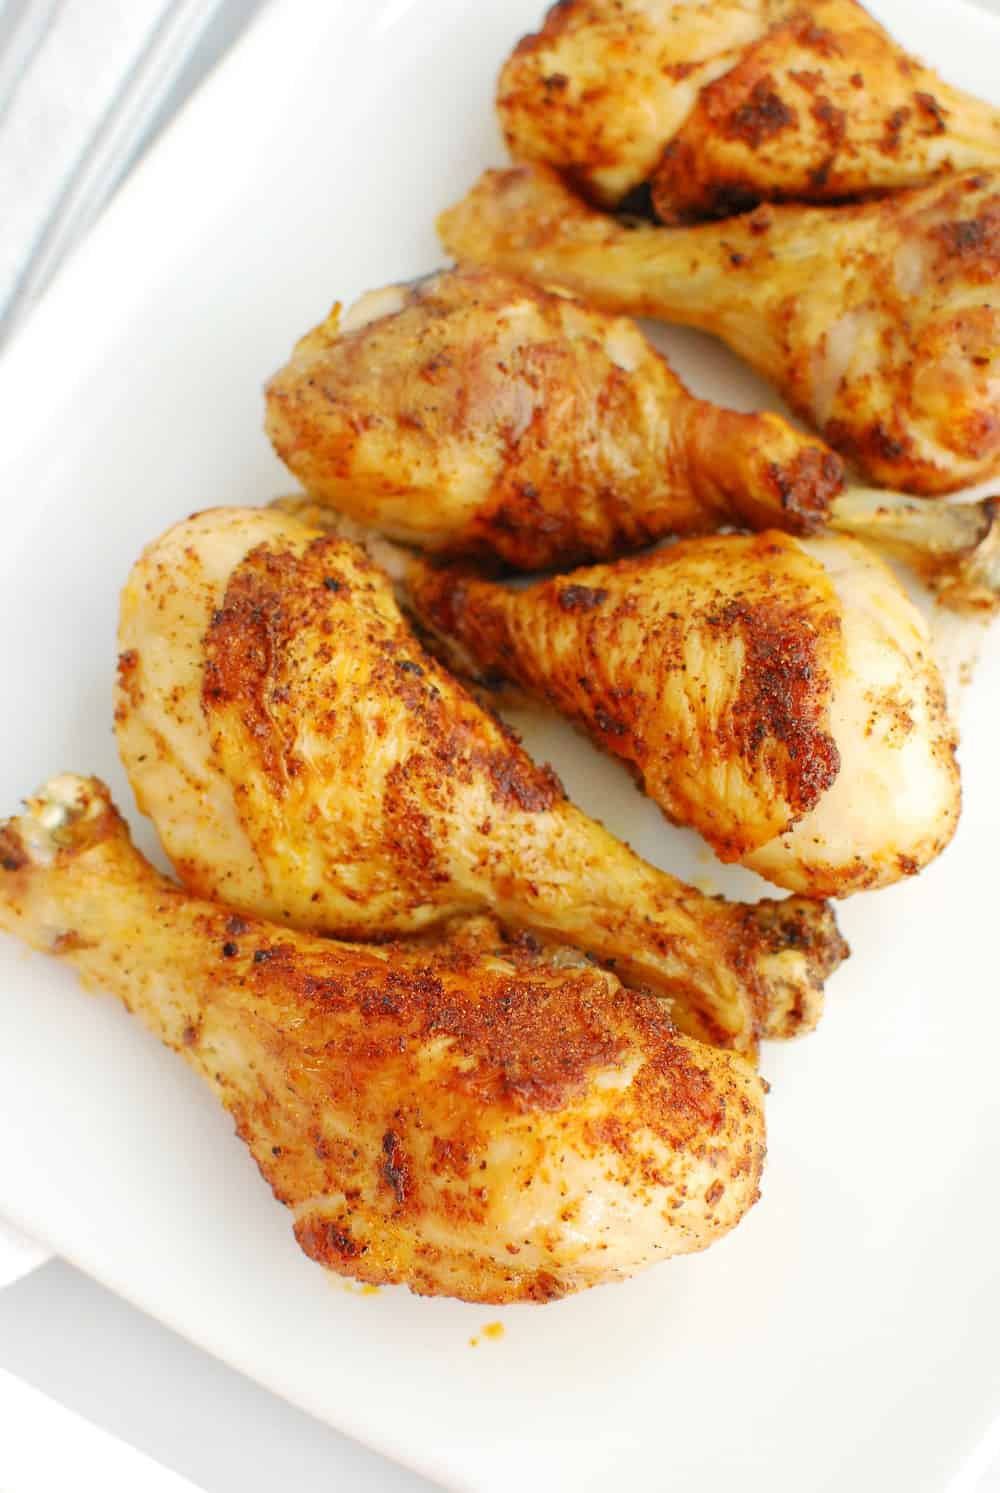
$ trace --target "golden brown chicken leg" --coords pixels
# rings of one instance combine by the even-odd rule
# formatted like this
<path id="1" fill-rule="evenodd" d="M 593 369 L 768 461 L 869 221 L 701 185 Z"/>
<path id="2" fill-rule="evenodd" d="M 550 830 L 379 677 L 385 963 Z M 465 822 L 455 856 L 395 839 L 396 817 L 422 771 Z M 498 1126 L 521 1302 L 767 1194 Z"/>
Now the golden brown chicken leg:
<path id="1" fill-rule="evenodd" d="M 476 1301 L 547 1300 L 632 1273 L 657 1260 L 703 1248 L 734 1225 L 755 1199 L 763 1154 L 762 1084 L 743 1060 L 680 1037 L 656 1002 L 623 989 L 614 975 L 558 953 L 506 942 L 485 918 L 427 945 L 350 946 L 295 932 L 196 900 L 154 871 L 135 849 L 102 784 L 68 775 L 46 784 L 22 816 L 0 825 L 0 928 L 76 967 L 86 985 L 109 990 L 205 1079 L 226 1107 L 277 1198 L 293 1211 L 296 1238 L 308 1255 L 343 1275 Z"/>
<path id="2" fill-rule="evenodd" d="M 890 883 L 923 868 L 949 842 L 957 822 L 961 796 L 953 735 L 925 624 L 890 572 L 861 545 L 846 539 L 799 540 L 774 533 L 694 539 L 644 557 L 591 568 L 516 590 L 450 569 L 413 563 L 406 574 L 409 595 L 421 622 L 457 641 L 486 675 L 514 681 L 571 718 L 599 747 L 626 762 L 669 819 L 697 828 L 723 860 L 740 862 L 797 892 L 837 896 Z"/>
<path id="3" fill-rule="evenodd" d="M 337 313 L 299 342 L 289 363 L 267 386 L 267 427 L 277 451 L 314 497 L 391 536 L 429 549 L 496 560 L 530 571 L 610 557 L 669 533 L 707 530 L 728 522 L 808 528 L 823 518 L 844 477 L 835 454 L 773 414 L 739 414 L 692 397 L 633 323 L 487 269 L 469 268 L 434 275 L 412 287 L 391 287 L 364 297 L 340 324 Z"/>
<path id="4" fill-rule="evenodd" d="M 842 468 L 835 454 L 773 415 L 739 415 L 689 397 L 635 324 L 487 269 L 466 268 L 366 295 L 339 324 L 336 314 L 301 341 L 292 359 L 268 387 L 268 425 L 277 447 L 317 501 L 306 521 L 329 524 L 320 505 L 428 550 L 527 569 L 549 569 L 589 559 L 612 559 L 664 535 L 736 524 L 804 533 L 830 527 L 871 541 L 910 561 L 953 609 L 988 612 L 1000 605 L 1000 557 L 993 499 L 961 505 L 922 501 L 882 491 L 842 490 Z"/>
<path id="5" fill-rule="evenodd" d="M 361 938 L 417 931 L 456 914 L 492 909 L 507 926 L 532 928 L 612 961 L 623 977 L 670 997 L 680 1027 L 752 1051 L 758 1027 L 784 1032 L 817 1017 L 822 981 L 845 952 L 828 909 L 806 900 L 744 906 L 707 898 L 643 861 L 568 802 L 552 772 L 539 767 L 419 644 L 399 612 L 389 580 L 357 547 L 274 511 L 210 511 L 180 524 L 147 549 L 133 570 L 122 599 L 118 741 L 140 806 L 153 817 L 167 853 L 190 890 L 292 925 Z"/>
<path id="6" fill-rule="evenodd" d="M 873 203 L 841 208 L 769 207 L 723 224 L 671 229 L 642 224 L 629 227 L 582 204 L 551 171 L 536 166 L 486 173 L 461 204 L 442 215 L 439 226 L 444 243 L 457 258 L 492 264 L 546 283 L 559 283 L 609 310 L 662 317 L 713 331 L 781 389 L 792 405 L 873 481 L 915 493 L 945 492 L 992 475 L 1000 463 L 1000 177 L 988 173 L 960 176 Z"/>
<path id="7" fill-rule="evenodd" d="M 856 0 L 810 0 L 773 26 L 760 40 L 747 46 L 729 71 L 708 84 L 668 146 L 652 180 L 654 206 L 663 220 L 731 215 L 765 201 L 836 201 L 919 185 L 948 172 L 1000 166 L 1000 111 L 952 87 L 903 51 Z"/>

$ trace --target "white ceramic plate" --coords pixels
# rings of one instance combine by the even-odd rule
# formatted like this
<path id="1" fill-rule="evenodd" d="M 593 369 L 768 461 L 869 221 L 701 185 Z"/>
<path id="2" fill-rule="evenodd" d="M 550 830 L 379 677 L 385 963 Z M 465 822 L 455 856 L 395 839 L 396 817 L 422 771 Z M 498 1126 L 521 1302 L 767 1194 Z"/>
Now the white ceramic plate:
<path id="1" fill-rule="evenodd" d="M 1000 647 L 992 639 L 964 715 L 966 814 L 954 847 L 919 880 L 844 907 L 855 959 L 831 982 L 827 1017 L 815 1037 L 764 1057 L 773 1088 L 764 1199 L 742 1226 L 713 1251 L 556 1305 L 498 1312 L 389 1291 L 363 1298 L 309 1264 L 222 1112 L 189 1072 L 110 1002 L 82 995 L 70 974 L 5 942 L 0 950 L 0 1211 L 117 1291 L 297 1404 L 454 1489 L 640 1488 L 783 1493 L 957 1488 L 1000 1406 L 1000 1275 L 996 1269 L 1000 1154 L 1000 1007 L 994 938 Z M 382 0 L 366 4 L 276 3 L 145 165 L 49 297 L 0 371 L 5 504 L 0 583 L 5 723 L 0 741 L 0 808 L 63 767 L 103 773 L 131 812 L 109 722 L 117 590 L 142 543 L 199 505 L 265 500 L 289 485 L 261 434 L 261 381 L 332 301 L 440 263 L 432 217 L 500 154 L 491 114 L 492 78 L 511 41 L 537 19 L 542 0 Z M 573 793 L 656 861 L 729 890 L 754 884 L 714 868 L 692 838 L 669 830 L 620 773 L 561 728 L 532 723 L 528 741 L 555 761 Z M 955 1 L 925 6 L 882 0 L 873 7 L 952 78 L 999 101 L 1000 22 Z M 713 343 L 672 333 L 666 343 L 695 387 L 747 406 L 768 394 Z M 468 1346 L 485 1322 L 499 1317 L 506 1336 Z"/>

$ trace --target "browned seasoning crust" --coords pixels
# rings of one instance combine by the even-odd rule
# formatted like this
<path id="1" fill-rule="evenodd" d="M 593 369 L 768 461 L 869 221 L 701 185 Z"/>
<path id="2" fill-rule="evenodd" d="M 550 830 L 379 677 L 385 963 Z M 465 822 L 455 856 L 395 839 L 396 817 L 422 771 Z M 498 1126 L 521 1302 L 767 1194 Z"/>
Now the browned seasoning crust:
<path id="1" fill-rule="evenodd" d="M 795 7 L 741 53 L 732 68 L 706 86 L 678 132 L 668 141 L 653 180 L 653 202 L 664 222 L 730 215 L 765 201 L 842 201 L 918 185 L 951 171 L 1000 166 L 1000 113 L 948 85 L 932 71 L 906 55 L 856 0 L 816 0 L 808 6 Z"/>
<path id="2" fill-rule="evenodd" d="M 267 388 L 267 428 L 278 453 L 313 497 L 391 536 L 436 551 L 531 571 L 614 557 L 670 533 L 711 531 L 728 522 L 768 523 L 803 532 L 823 521 L 844 480 L 836 455 L 775 415 L 729 411 L 692 397 L 633 323 L 493 270 L 462 266 L 399 291 L 399 310 L 343 332 L 335 318 L 307 335 Z"/>
<path id="3" fill-rule="evenodd" d="M 751 1051 L 769 1017 L 773 979 L 763 938 L 759 970 L 743 909 L 707 897 L 647 864 L 567 801 L 552 771 L 534 764 L 509 731 L 423 649 L 400 613 L 389 580 L 357 547 L 273 511 L 218 510 L 192 518 L 151 547 L 134 571 L 123 600 L 122 646 L 137 653 L 138 705 L 127 688 L 119 694 L 118 740 L 140 802 L 153 817 L 168 854 L 191 890 L 294 925 L 360 939 L 416 932 L 457 914 L 489 909 L 511 928 L 529 928 L 587 950 L 639 985 L 666 996 L 681 1029 Z M 819 903 L 812 910 L 818 939 L 838 948 L 833 916 Z M 813 992 L 815 968 L 803 957 L 790 972 Z"/>
<path id="4" fill-rule="evenodd" d="M 789 1039 L 813 1028 L 822 1013 L 822 996 L 817 997 L 813 992 L 822 989 L 825 980 L 850 954 L 850 946 L 835 928 L 829 937 L 822 935 L 813 916 L 814 900 L 806 895 L 761 901 L 754 906 L 753 929 L 774 984 L 774 995 L 769 1002 L 764 1033 L 770 1039 Z M 793 979 L 783 982 L 782 972 L 791 956 L 804 960 L 812 975 L 811 983 Z"/>
<path id="5" fill-rule="evenodd" d="M 422 790 L 433 803 L 430 781 L 417 778 L 444 773 L 466 784 L 479 775 L 489 784 L 494 808 L 512 807 L 530 814 L 551 810 L 566 795 L 551 766 L 534 764 L 499 717 L 488 715 L 456 685 L 445 694 L 447 676 L 419 645 L 400 614 L 386 618 L 369 597 L 383 578 L 360 549 L 328 536 L 316 536 L 303 554 L 261 547 L 250 551 L 229 582 L 222 607 L 214 613 L 204 643 L 203 709 L 210 724 L 219 713 L 238 712 L 245 739 L 254 745 L 269 791 L 280 797 L 304 767 L 297 745 L 302 716 L 314 678 L 294 679 L 296 640 L 309 628 L 319 633 L 316 662 L 333 664 L 356 617 L 362 622 L 369 666 L 367 686 L 372 696 L 387 695 L 404 711 L 420 748 L 407 756 L 397 777 L 403 799 L 400 816 L 414 829 L 419 821 L 415 800 Z M 317 735 L 338 732 L 337 691 L 326 699 L 327 714 L 310 721 Z M 392 837 L 408 857 L 416 847 L 401 835 Z"/>
<path id="6" fill-rule="evenodd" d="M 5 824 L 0 827 L 0 869 L 10 873 L 21 870 L 28 862 L 24 847 L 18 835 L 12 831 L 9 825 Z"/>
<path id="7" fill-rule="evenodd" d="M 836 777 L 840 759 L 828 725 L 830 697 L 841 659 L 839 606 L 822 566 L 784 536 L 773 532 L 752 537 L 731 536 L 680 543 L 656 554 L 593 568 L 517 591 L 447 569 L 414 568 L 409 585 L 420 620 L 457 640 L 485 672 L 517 682 L 571 719 L 597 746 L 627 763 L 643 788 L 673 820 L 696 827 L 724 860 L 737 860 L 790 827 L 817 802 Z"/>
<path id="8" fill-rule="evenodd" d="M 724 1097 L 655 1004 L 630 995 L 596 970 L 565 970 L 546 979 L 544 956 L 520 956 L 521 969 L 485 976 L 480 949 L 460 945 L 420 956 L 390 944 L 385 966 L 357 956 L 352 968 L 315 971 L 286 944 L 264 969 L 251 965 L 251 997 L 294 1012 L 295 1040 L 277 1060 L 305 1066 L 323 1062 L 322 1085 L 301 1143 L 284 1139 L 277 1157 L 264 1146 L 259 1161 L 279 1200 L 296 1209 L 295 1235 L 305 1252 L 332 1270 L 375 1284 L 405 1282 L 418 1293 L 452 1293 L 495 1301 L 556 1299 L 591 1281 L 559 1263 L 563 1229 L 579 1216 L 569 1188 L 538 1249 L 529 1238 L 475 1261 L 464 1286 L 456 1274 L 469 1268 L 460 1253 L 432 1243 L 436 1231 L 455 1239 L 490 1231 L 499 1205 L 494 1177 L 482 1177 L 492 1140 L 505 1129 L 531 1132 L 543 1115 L 568 1149 L 602 1151 L 640 1204 L 664 1189 L 680 1203 L 662 1158 L 707 1144 L 724 1157 L 727 1127 Z M 625 1114 L 586 1120 L 580 1136 L 558 1119 L 587 1104 L 597 1073 L 618 1070 L 639 1042 L 649 1055 L 630 1088 L 629 1103 L 644 1119 L 641 1133 Z M 368 1093 L 375 1097 L 360 1136 L 341 1141 L 328 1137 L 324 1114 L 366 1103 Z M 243 1139 L 281 1133 L 277 1105 L 235 1111 Z M 758 1176 L 764 1149 L 753 1145 L 735 1157 L 737 1194 Z M 353 1037 L 338 1035 L 337 1064 L 324 1060 L 331 1024 L 358 1011 L 362 1020 Z M 423 1050 L 444 1039 L 450 1048 L 428 1094 L 421 1070 Z M 538 1184 L 533 1168 L 513 1183 L 528 1193 Z M 504 942 L 494 930 L 490 952 L 508 955 Z M 546 1262 L 524 1270 L 519 1251 Z M 343 1194 L 341 1205 L 301 1202 Z M 420 1235 L 428 1218 L 435 1224 L 426 1243 Z M 708 1189 L 733 1185 L 728 1178 L 710 1181 Z M 269 1029 L 288 1031 L 287 1018 Z"/>
<path id="9" fill-rule="evenodd" d="M 488 918 L 454 926 L 438 938 L 372 947 L 338 944 L 199 902 L 159 875 L 135 852 L 102 784 L 76 779 L 76 804 L 40 861 L 46 789 L 23 818 L 0 828 L 10 869 L 0 869 L 0 926 L 76 966 L 85 981 L 115 994 L 206 1079 L 228 1110 L 278 1200 L 293 1211 L 296 1236 L 307 1254 L 340 1273 L 375 1284 L 404 1283 L 417 1292 L 493 1302 L 550 1300 L 714 1241 L 756 1200 L 763 1155 L 762 1085 L 742 1059 L 695 1044 L 675 1031 L 661 1004 L 622 988 L 615 976 L 531 941 L 505 938 Z"/>
<path id="10" fill-rule="evenodd" d="M 798 122 L 797 112 L 788 106 L 775 90 L 773 77 L 765 75 L 756 80 L 746 99 L 725 118 L 722 127 L 727 138 L 742 141 L 752 150 L 758 150 L 763 142 L 772 138 Z"/>

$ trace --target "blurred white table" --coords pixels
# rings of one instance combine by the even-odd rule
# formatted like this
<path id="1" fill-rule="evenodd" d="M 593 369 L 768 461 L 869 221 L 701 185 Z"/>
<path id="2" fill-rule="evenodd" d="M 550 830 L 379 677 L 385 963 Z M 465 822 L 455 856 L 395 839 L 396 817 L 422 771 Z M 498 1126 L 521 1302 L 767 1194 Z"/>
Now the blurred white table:
<path id="1" fill-rule="evenodd" d="M 208 1493 L 270 1493 L 292 1486 L 300 1493 L 432 1493 L 432 1485 L 313 1420 L 188 1343 L 65 1264 L 56 1259 L 0 1293 L 0 1374 L 6 1370 Z M 37 1493 L 12 1481 L 4 1463 L 5 1406 L 0 1376 L 0 1486 L 4 1493 Z M 77 1469 L 73 1485 L 85 1493 L 98 1486 L 85 1466 Z M 145 1485 L 138 1481 L 129 1493 L 146 1493 Z M 38 1493 L 64 1493 L 55 1487 Z"/>

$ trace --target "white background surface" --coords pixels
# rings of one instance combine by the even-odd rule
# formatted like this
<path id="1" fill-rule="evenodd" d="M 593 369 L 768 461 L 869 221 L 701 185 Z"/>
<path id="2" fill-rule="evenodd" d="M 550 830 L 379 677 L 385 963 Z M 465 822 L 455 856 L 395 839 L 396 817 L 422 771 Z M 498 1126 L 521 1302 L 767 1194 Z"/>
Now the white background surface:
<path id="1" fill-rule="evenodd" d="M 252 1385 L 58 1263 L 0 1295 L 0 1366 L 10 1368 L 190 1477 L 212 1493 L 280 1486 L 292 1480 L 303 1490 L 323 1487 L 413 1489 L 429 1486 L 336 1436 Z M 831 1455 L 847 1428 L 831 1425 Z M 948 1374 L 951 1364 L 929 1362 L 926 1372 Z M 931 896 L 917 904 L 931 920 L 934 900 Z M 851 1486 L 866 1493 L 868 1485 L 854 1477 Z M 886 1385 L 888 1414 L 895 1387 Z M 497 1429 L 516 1436 L 516 1426 Z"/>

